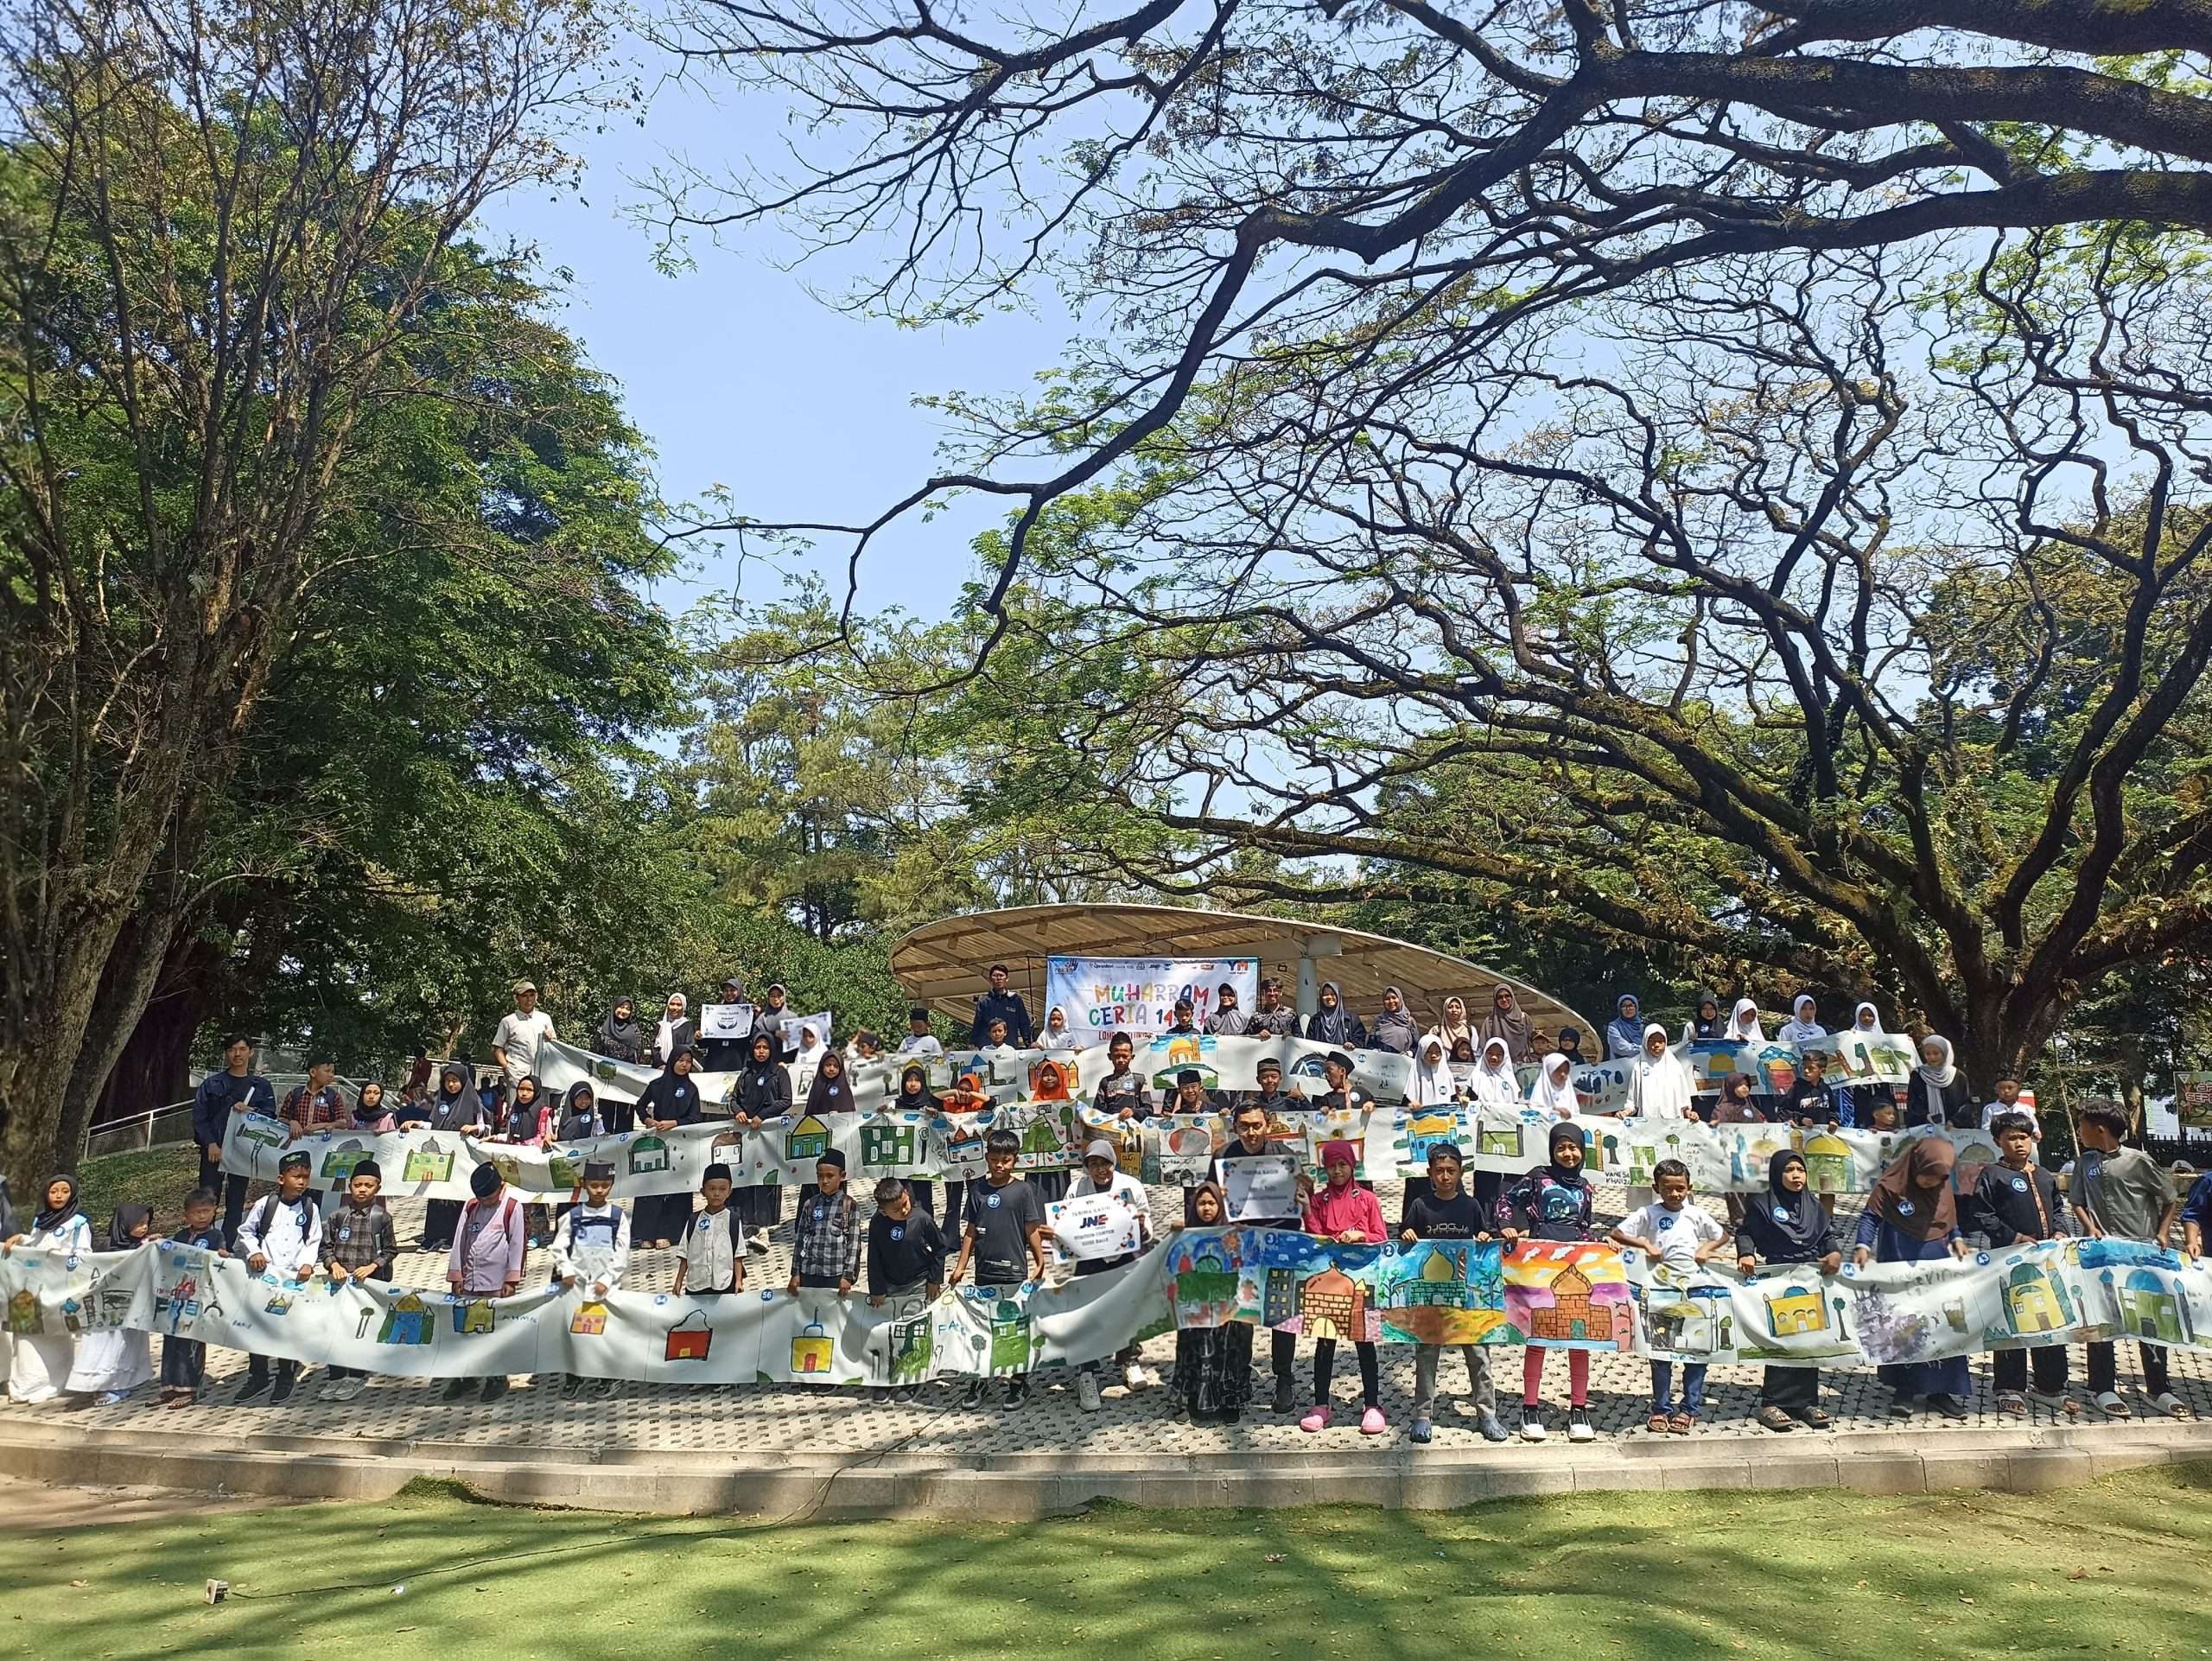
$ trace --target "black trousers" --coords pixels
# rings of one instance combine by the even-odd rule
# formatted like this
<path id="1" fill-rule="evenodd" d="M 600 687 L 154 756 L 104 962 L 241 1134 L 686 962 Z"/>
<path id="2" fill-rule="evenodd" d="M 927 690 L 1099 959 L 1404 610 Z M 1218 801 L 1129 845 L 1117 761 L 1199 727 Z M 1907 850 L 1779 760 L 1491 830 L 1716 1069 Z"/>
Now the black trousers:
<path id="1" fill-rule="evenodd" d="M 1294 1333 L 1274 1329 L 1270 1333 L 1271 1342 L 1271 1371 L 1277 1380 L 1288 1381 L 1294 1377 L 1296 1340 Z"/>
<path id="2" fill-rule="evenodd" d="M 2031 1371 L 2036 1390 L 2045 1394 L 2056 1394 L 2066 1389 L 2070 1373 L 2067 1348 L 2062 1344 L 2028 1348 L 2003 1348 L 1993 1352 L 1993 1375 L 1995 1390 L 2018 1391 L 2025 1391 Z"/>
<path id="3" fill-rule="evenodd" d="M 181 1388 L 197 1391 L 204 1382 L 207 1347 L 205 1341 L 165 1336 L 162 1341 L 160 1382 L 164 1388 Z"/>
<path id="4" fill-rule="evenodd" d="M 209 1161 L 203 1143 L 200 1148 L 198 1187 L 217 1191 L 223 1195 L 222 1225 L 226 1244 L 235 1249 L 237 1231 L 241 1222 L 249 1180 L 240 1174 L 225 1177 L 219 1161 Z"/>
<path id="5" fill-rule="evenodd" d="M 2115 1389 L 2117 1378 L 2115 1343 L 2090 1343 L 2086 1346 L 2089 1390 L 2094 1394 Z M 2144 1385 L 2146 1392 L 2154 1397 L 2169 1392 L 2171 1382 L 2165 1347 L 2142 1341 L 2138 1344 Z"/>
<path id="6" fill-rule="evenodd" d="M 1376 1344 L 1367 1341 L 1355 1342 L 1364 1407 L 1379 1407 L 1379 1361 Z M 1313 1400 L 1317 1403 L 1327 1403 L 1338 1340 L 1320 1340 L 1315 1344 Z"/>
<path id="7" fill-rule="evenodd" d="M 1818 1368 L 1769 1366 L 1764 1372 L 1760 1400 L 1763 1405 L 1777 1406 L 1792 1414 L 1817 1406 L 1820 1374 Z"/>

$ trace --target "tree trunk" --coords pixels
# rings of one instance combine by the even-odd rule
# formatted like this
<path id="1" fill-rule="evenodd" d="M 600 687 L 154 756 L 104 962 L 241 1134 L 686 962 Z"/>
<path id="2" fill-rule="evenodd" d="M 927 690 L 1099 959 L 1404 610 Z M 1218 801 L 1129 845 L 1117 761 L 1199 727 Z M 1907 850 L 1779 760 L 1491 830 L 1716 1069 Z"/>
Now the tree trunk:
<path id="1" fill-rule="evenodd" d="M 111 1067 L 92 1119 L 95 1123 L 144 1113 L 184 1098 L 189 1092 L 189 1067 L 194 1041 L 214 1006 L 213 983 L 219 966 L 213 951 L 204 940 L 174 940 L 152 996 Z"/>

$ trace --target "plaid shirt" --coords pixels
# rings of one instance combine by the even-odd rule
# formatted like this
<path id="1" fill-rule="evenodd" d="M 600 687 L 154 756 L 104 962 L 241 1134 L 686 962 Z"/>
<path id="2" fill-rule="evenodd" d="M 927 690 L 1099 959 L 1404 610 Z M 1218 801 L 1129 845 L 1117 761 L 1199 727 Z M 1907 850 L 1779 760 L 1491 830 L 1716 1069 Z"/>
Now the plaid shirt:
<path id="1" fill-rule="evenodd" d="M 323 1125 L 343 1125 L 351 1123 L 351 1113 L 335 1084 L 314 1091 L 303 1084 L 287 1094 L 280 1111 L 282 1119 L 311 1130 Z"/>
<path id="2" fill-rule="evenodd" d="M 804 1198 L 799 1207 L 793 1252 L 794 1274 L 858 1281 L 861 1238 L 857 1207 L 849 1195 L 842 1192 L 834 1197 L 817 1193 Z"/>
<path id="3" fill-rule="evenodd" d="M 386 1276 L 397 1254 L 395 1225 L 385 1201 L 378 1197 L 365 1209 L 355 1207 L 349 1198 L 339 1200 L 325 1219 L 323 1232 L 324 1262 L 341 1265 L 352 1274 L 370 1268 L 382 1268 Z"/>

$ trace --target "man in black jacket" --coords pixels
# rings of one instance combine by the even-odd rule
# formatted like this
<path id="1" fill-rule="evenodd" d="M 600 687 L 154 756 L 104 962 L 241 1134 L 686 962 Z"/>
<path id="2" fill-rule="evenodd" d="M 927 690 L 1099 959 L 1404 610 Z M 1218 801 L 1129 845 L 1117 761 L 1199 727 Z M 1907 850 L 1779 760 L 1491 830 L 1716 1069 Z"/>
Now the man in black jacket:
<path id="1" fill-rule="evenodd" d="M 221 1155 L 234 1112 L 257 1112 L 273 1117 L 277 1111 L 272 1087 L 267 1079 L 248 1071 L 253 1054 L 251 1041 L 243 1035 L 232 1035 L 224 1040 L 225 1070 L 205 1076 L 196 1093 L 193 1112 L 194 1137 L 200 1154 L 198 1187 L 213 1190 L 221 1176 Z M 244 1174 L 232 1174 L 224 1184 L 225 1200 L 223 1224 L 225 1239 L 234 1242 L 242 1215 L 249 1181 Z"/>
<path id="2" fill-rule="evenodd" d="M 1009 990 L 1009 972 L 1004 964 L 993 964 L 988 972 L 990 989 L 976 1004 L 969 1041 L 979 1047 L 986 1044 L 991 1021 L 995 1019 L 1006 1021 L 1006 1043 L 1024 1049 L 1033 1046 L 1035 1029 L 1022 998 Z"/>

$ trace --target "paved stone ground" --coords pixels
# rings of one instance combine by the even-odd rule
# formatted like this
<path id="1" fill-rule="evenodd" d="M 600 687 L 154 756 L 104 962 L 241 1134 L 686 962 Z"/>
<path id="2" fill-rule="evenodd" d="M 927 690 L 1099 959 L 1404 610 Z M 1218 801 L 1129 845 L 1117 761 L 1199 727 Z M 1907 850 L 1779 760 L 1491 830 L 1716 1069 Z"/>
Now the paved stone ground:
<path id="1" fill-rule="evenodd" d="M 1072 1451 L 1157 1455 L 1344 1451 L 1368 1445 L 1403 1446 L 1410 1418 L 1413 1346 L 1381 1346 L 1385 1435 L 1365 1439 L 1357 1432 L 1357 1375 L 1349 1345 L 1341 1347 L 1334 1384 L 1335 1423 L 1315 1435 L 1266 1410 L 1270 1383 L 1255 1378 L 1255 1406 L 1237 1426 L 1186 1424 L 1166 1388 L 1108 1388 L 1103 1412 L 1082 1415 L 1069 1385 L 1045 1387 L 1025 1410 L 1002 1410 L 995 1385 L 989 1406 L 972 1412 L 957 1407 L 961 1383 L 935 1384 L 913 1404 L 880 1403 L 863 1391 L 753 1384 L 713 1387 L 626 1384 L 615 1401 L 563 1402 L 556 1375 L 522 1381 L 499 1403 L 441 1402 L 441 1382 L 379 1379 L 351 1404 L 318 1403 L 321 1374 L 311 1371 L 287 1404 L 232 1404 L 245 1362 L 239 1352 L 213 1351 L 208 1399 L 183 1413 L 154 1410 L 152 1385 L 113 1408 L 0 1404 L 0 1422 L 29 1417 L 194 1437 L 215 1445 L 251 1436 L 325 1437 L 344 1441 L 422 1440 L 483 1446 L 572 1448 L 594 1454 L 694 1452 L 722 1456 L 898 1452 L 954 1459 Z M 1649 1410 L 1649 1364 L 1632 1356 L 1593 1356 L 1591 1407 L 1601 1438 L 1643 1437 Z M 1711 1370 L 1705 1419 L 1690 1439 L 1743 1437 L 1805 1446 L 1821 1435 L 1806 1429 L 1777 1437 L 1753 1422 L 1761 1367 L 1718 1365 Z M 1869 1371 L 1824 1371 L 1822 1403 L 1842 1430 L 1952 1427 L 1931 1415 L 1899 1425 L 1886 1416 L 1891 1396 Z M 1446 1358 L 1434 1447 L 1481 1448 L 1462 1368 Z M 2171 1352 L 2176 1390 L 2200 1417 L 2212 1418 L 2212 1354 Z M 2022 1424 L 1993 1413 L 1986 1356 L 1974 1359 L 1975 1418 L 1956 1429 L 2019 1435 Z M 673 1280 L 672 1252 L 638 1252 L 626 1282 L 632 1289 L 664 1289 Z M 2075 1415 L 2031 1405 L 2035 1424 L 2100 1422 L 2082 1386 L 2084 1358 L 2072 1353 Z M 395 1277 L 409 1284 L 443 1289 L 443 1254 L 405 1253 Z M 1509 1350 L 1492 1359 L 1509 1426 L 1519 1398 L 1520 1355 Z M 748 1275 L 788 1276 L 789 1226 L 776 1231 L 771 1257 L 752 1258 Z M 2121 1346 L 2121 1392 L 2139 1416 L 2152 1416 L 2133 1375 L 2133 1346 Z M 1144 1359 L 1164 1383 L 1174 1361 L 1172 1333 L 1147 1343 Z M 1622 1213 L 1625 1194 L 1618 1182 L 1599 1181 L 1598 1203 L 1605 1228 Z M 1556 1410 L 1566 1403 L 1565 1361 L 1548 1366 L 1546 1401 Z M 419 1238 L 421 1206 L 397 1205 L 402 1240 Z M 1155 1194 L 1155 1220 L 1179 1216 L 1179 1193 Z M 1311 1346 L 1300 1346 L 1300 1413 L 1311 1376 Z M 546 1252 L 532 1251 L 526 1274 L 533 1282 L 550 1273 Z M 1381 1184 L 1385 1216 L 1398 1215 L 1398 1184 Z"/>

